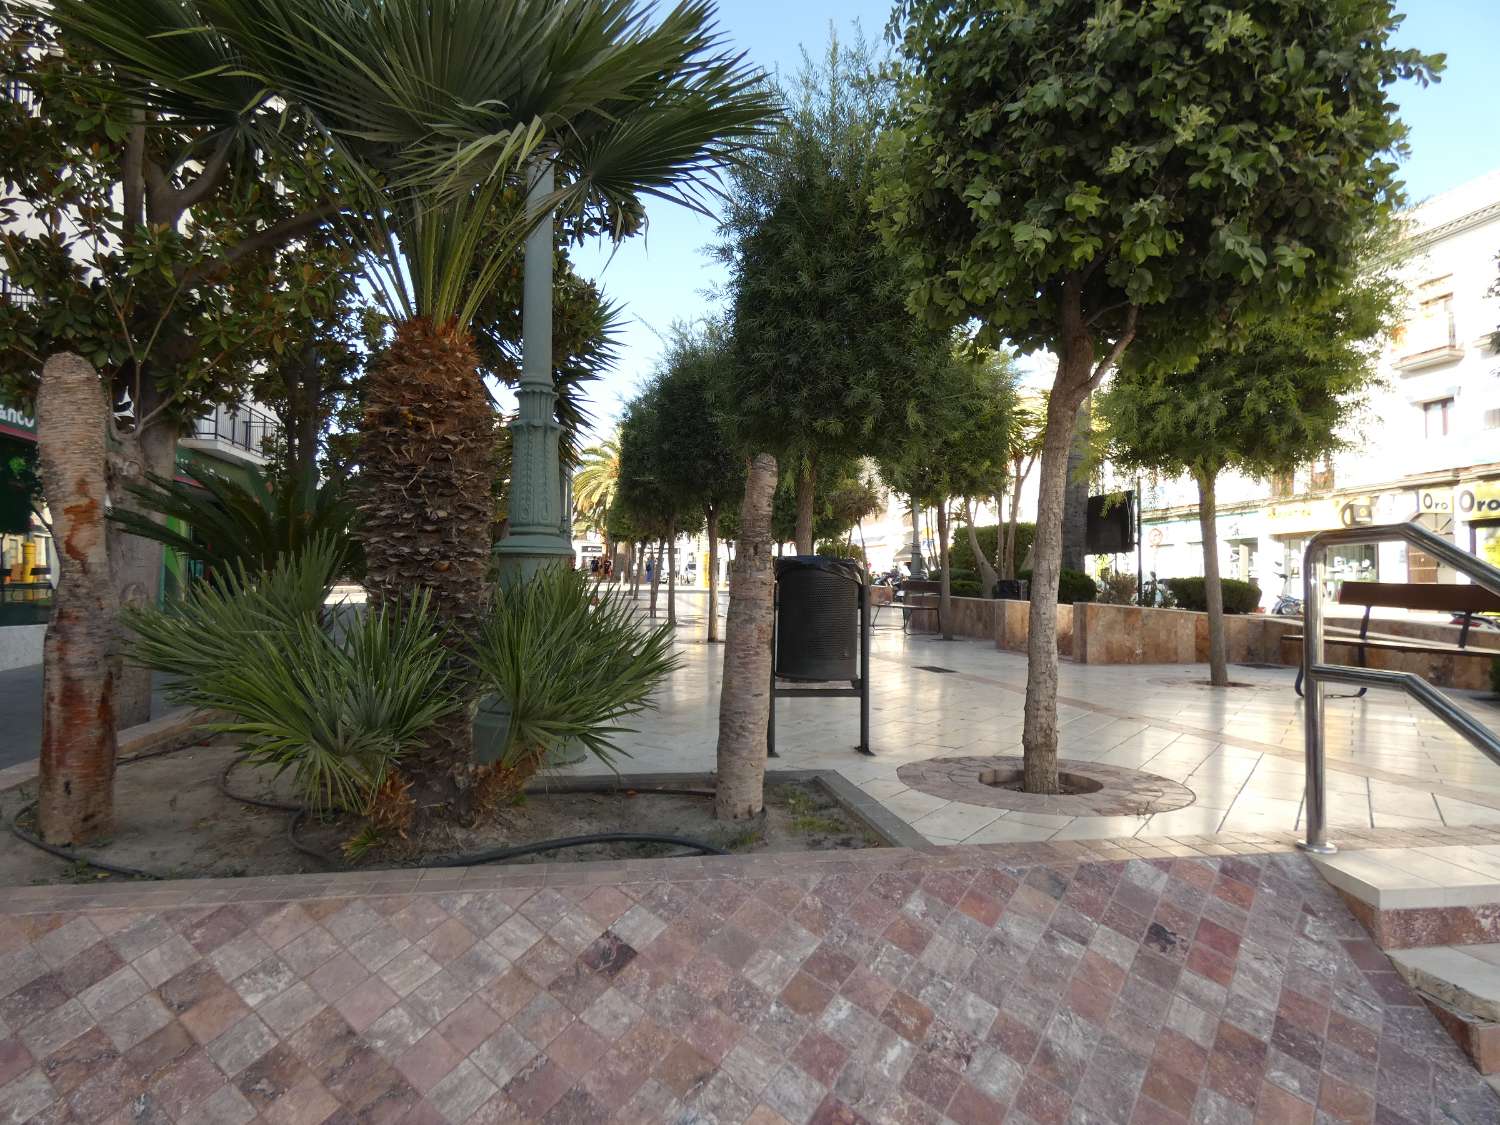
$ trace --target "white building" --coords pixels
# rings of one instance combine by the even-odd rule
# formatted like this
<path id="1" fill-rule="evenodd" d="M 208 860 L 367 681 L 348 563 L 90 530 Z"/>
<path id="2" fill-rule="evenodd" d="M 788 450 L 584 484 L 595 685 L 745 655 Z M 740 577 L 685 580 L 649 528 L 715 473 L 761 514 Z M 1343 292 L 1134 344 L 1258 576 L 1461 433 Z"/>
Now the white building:
<path id="1" fill-rule="evenodd" d="M 1466 550 L 1500 561 L 1500 365 L 1491 338 L 1500 326 L 1500 300 L 1493 292 L 1500 269 L 1500 174 L 1499 170 L 1424 202 L 1409 213 L 1413 228 L 1402 270 L 1412 295 L 1408 317 L 1379 360 L 1384 386 L 1373 395 L 1368 412 L 1350 428 L 1351 449 L 1281 479 L 1262 482 L 1227 473 L 1218 484 L 1218 534 L 1222 575 L 1258 582 L 1268 607 L 1282 589 L 1283 577 L 1300 578 L 1302 550 L 1312 532 L 1343 526 L 1396 522 L 1415 518 Z M 1203 574 L 1196 488 L 1189 478 L 1143 483 L 1143 569 L 1162 578 Z M 1457 582 L 1459 576 L 1402 543 L 1343 547 L 1329 555 L 1333 577 L 1392 582 Z M 1106 487 L 1130 487 L 1131 478 L 1105 470 Z M 1121 558 L 1122 569 L 1135 570 L 1135 560 Z"/>

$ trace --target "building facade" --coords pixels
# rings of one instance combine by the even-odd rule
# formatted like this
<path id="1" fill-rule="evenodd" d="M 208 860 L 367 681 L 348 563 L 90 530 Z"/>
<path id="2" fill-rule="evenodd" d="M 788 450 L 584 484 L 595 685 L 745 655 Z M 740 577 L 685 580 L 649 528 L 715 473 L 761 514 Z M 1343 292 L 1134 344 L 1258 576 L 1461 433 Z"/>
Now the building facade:
<path id="1" fill-rule="evenodd" d="M 1258 583 L 1268 608 L 1287 583 L 1300 587 L 1302 553 L 1311 534 L 1325 529 L 1416 520 L 1466 550 L 1500 563 L 1500 362 L 1492 343 L 1500 324 L 1500 297 L 1494 292 L 1500 269 L 1500 174 L 1499 170 L 1427 201 L 1410 212 L 1411 229 L 1401 271 L 1410 289 L 1408 315 L 1379 358 L 1382 384 L 1348 433 L 1350 448 L 1279 479 L 1258 480 L 1227 473 L 1218 484 L 1218 531 L 1221 574 Z M 1203 574 L 1196 488 L 1189 478 L 1143 482 L 1143 570 L 1162 578 Z M 1330 555 L 1330 578 L 1393 582 L 1455 582 L 1461 577 L 1401 542 L 1342 547 Z M 1105 487 L 1132 487 L 1134 480 L 1105 468 Z M 1135 559 L 1119 558 L 1119 569 L 1135 571 Z"/>

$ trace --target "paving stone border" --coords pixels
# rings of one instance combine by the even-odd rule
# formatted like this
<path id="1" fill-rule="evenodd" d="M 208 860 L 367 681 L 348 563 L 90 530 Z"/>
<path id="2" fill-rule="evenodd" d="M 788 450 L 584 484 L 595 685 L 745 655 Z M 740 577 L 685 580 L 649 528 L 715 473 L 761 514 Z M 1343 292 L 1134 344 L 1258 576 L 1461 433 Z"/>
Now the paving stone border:
<path id="1" fill-rule="evenodd" d="M 1096 792 L 1050 796 L 1021 793 L 984 783 L 980 776 L 990 771 L 1020 770 L 1024 759 L 1014 756 L 964 756 L 934 758 L 902 765 L 897 772 L 901 781 L 911 788 L 930 795 L 974 805 L 1063 816 L 1130 816 L 1172 811 L 1193 804 L 1197 797 L 1190 788 L 1164 777 L 1140 771 L 1086 761 L 1059 759 L 1058 768 L 1064 772 L 1081 775 L 1101 784 Z"/>

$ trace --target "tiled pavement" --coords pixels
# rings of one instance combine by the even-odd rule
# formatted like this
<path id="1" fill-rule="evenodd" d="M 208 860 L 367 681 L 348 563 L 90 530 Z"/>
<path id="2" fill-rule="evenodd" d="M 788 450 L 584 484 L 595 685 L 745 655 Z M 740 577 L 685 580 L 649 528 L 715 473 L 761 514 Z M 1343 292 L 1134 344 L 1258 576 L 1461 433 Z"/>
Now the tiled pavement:
<path id="1" fill-rule="evenodd" d="M 1301 717 L 1290 668 L 1232 666 L 1233 689 L 1208 689 L 1204 665 L 1113 666 L 1062 664 L 1060 670 L 1060 748 L 1063 757 L 1150 772 L 1187 786 L 1196 796 L 1191 806 L 1150 815 L 1072 816 L 1013 811 L 932 795 L 907 786 L 898 772 L 904 765 L 940 757 L 1020 754 L 1026 659 L 978 641 L 901 635 L 898 618 L 886 613 L 874 635 L 872 671 L 872 758 L 856 754 L 857 713 L 854 700 L 783 700 L 778 703 L 778 743 L 784 768 L 836 769 L 934 842 L 949 844 L 1293 830 L 1301 821 L 1303 778 Z M 1500 824 L 1500 770 L 1419 705 L 1396 693 L 1373 691 L 1363 699 L 1332 698 L 1327 704 L 1328 812 L 1335 838 L 1350 829 Z M 722 648 L 683 642 L 683 666 L 661 695 L 661 708 L 634 721 L 637 731 L 625 740 L 627 771 L 705 771 L 713 768 Z M 701 631 L 702 597 L 687 594 L 679 641 L 689 642 Z M 1500 706 L 1460 696 L 1482 722 L 1500 727 Z M 933 665 L 953 670 L 948 675 L 924 669 Z"/>
<path id="2" fill-rule="evenodd" d="M 1500 1122 L 1500 1103 L 1308 863 L 1282 846 L 1225 840 L 1219 844 L 1146 846 L 1052 844 L 790 857 L 673 860 L 518 869 L 12 890 L 0 902 L 0 1122 L 395 1122 L 970 1123 L 1378 1122 L 1382 1125 Z"/>

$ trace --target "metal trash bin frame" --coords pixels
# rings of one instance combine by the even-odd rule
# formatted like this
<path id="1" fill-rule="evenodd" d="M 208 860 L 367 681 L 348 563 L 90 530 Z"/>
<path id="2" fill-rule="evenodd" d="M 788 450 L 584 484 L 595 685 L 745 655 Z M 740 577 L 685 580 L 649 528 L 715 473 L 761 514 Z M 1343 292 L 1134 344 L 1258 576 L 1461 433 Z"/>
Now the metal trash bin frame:
<path id="1" fill-rule="evenodd" d="M 874 756 L 869 737 L 870 715 L 869 683 L 870 679 L 871 585 L 863 566 L 853 559 L 840 561 L 852 564 L 861 577 L 857 584 L 857 605 L 859 617 L 859 632 L 858 677 L 849 681 L 850 687 L 784 687 L 778 685 L 777 652 L 781 604 L 779 571 L 775 576 L 773 588 L 773 605 L 771 639 L 771 662 L 769 712 L 767 727 L 767 757 L 780 757 L 775 748 L 776 726 L 776 699 L 781 698 L 819 698 L 856 697 L 860 700 L 858 753 Z M 783 561 L 810 560 L 818 556 L 787 556 Z"/>

